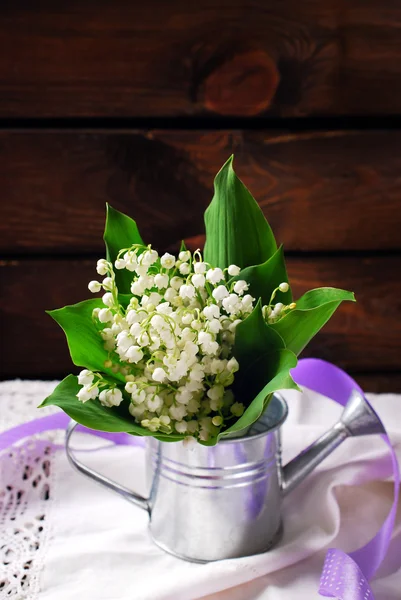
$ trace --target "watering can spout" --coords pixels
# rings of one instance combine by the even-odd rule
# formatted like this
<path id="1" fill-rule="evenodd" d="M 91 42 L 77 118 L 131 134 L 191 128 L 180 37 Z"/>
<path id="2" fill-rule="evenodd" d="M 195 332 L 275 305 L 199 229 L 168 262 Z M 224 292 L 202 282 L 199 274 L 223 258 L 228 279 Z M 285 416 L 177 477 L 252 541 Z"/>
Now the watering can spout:
<path id="1" fill-rule="evenodd" d="M 351 395 L 344 409 L 340 419 L 333 427 L 286 465 L 282 470 L 282 491 L 285 496 L 291 491 L 312 471 L 348 437 L 375 434 L 381 434 L 385 433 L 382 425 L 378 417 L 371 407 L 367 404 L 363 396 L 356 389 Z"/>

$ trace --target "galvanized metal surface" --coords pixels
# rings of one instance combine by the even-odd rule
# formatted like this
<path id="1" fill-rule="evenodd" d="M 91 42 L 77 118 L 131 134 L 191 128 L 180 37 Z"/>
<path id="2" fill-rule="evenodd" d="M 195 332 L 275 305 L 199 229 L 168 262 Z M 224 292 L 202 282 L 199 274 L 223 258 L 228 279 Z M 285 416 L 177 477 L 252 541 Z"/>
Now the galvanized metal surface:
<path id="1" fill-rule="evenodd" d="M 150 492 L 149 499 L 144 498 L 87 467 L 76 458 L 70 449 L 70 438 L 76 424 L 72 422 L 67 430 L 66 447 L 70 462 L 81 472 L 149 512 L 150 516 L 150 533 L 155 543 L 171 554 L 190 561 L 205 562 L 255 554 L 268 550 L 279 538 L 281 530 L 281 511 L 282 497 L 293 489 L 329 454 L 349 436 L 383 432 L 377 418 L 358 393 L 352 395 L 339 422 L 311 446 L 283 468 L 281 462 L 280 428 L 287 415 L 287 404 L 278 393 L 273 398 L 265 412 L 244 437 L 223 439 L 215 446 L 207 447 L 196 443 L 192 445 L 183 442 L 165 443 L 150 437 L 146 440 L 146 470 Z"/>

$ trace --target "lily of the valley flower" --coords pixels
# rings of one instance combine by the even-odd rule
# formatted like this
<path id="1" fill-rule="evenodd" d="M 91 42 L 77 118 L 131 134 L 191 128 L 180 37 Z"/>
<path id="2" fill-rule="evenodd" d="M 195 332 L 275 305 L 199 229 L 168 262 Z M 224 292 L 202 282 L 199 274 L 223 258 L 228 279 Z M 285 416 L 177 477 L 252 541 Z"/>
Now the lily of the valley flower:
<path id="1" fill-rule="evenodd" d="M 78 377 L 81 388 L 77 395 L 82 402 L 97 400 L 110 409 L 125 401 L 134 420 L 153 433 L 178 433 L 205 441 L 243 414 L 245 406 L 235 398 L 231 388 L 239 367 L 238 360 L 232 355 L 236 328 L 252 312 L 256 301 L 248 292 L 249 284 L 244 280 L 231 281 L 229 277 L 237 277 L 241 271 L 237 265 L 231 265 L 226 269 L 214 268 L 204 262 L 200 252 L 180 251 L 177 261 L 173 254 L 165 253 L 161 257 L 150 247 L 135 247 L 121 251 L 114 265 L 103 259 L 97 262 L 97 272 L 104 277 L 102 283 L 91 281 L 88 288 L 93 292 L 104 291 L 102 298 L 103 307 L 93 310 L 93 317 L 99 325 L 99 335 L 109 356 L 104 366 L 125 376 L 126 384 L 111 383 L 99 373 L 83 370 Z M 131 289 L 132 296 L 126 309 L 119 305 L 114 269 L 125 269 L 132 274 Z M 263 307 L 263 316 L 272 323 L 284 315 L 296 305 L 285 306 L 282 302 L 274 302 L 276 294 L 288 291 L 288 283 L 282 282 L 274 292 L 269 305 Z"/>

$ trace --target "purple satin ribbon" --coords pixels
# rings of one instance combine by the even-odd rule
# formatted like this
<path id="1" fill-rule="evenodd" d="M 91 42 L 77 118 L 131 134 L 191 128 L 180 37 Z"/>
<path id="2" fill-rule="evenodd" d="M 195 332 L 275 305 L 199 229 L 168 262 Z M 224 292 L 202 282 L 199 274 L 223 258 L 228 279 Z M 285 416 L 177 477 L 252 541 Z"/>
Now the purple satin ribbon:
<path id="1" fill-rule="evenodd" d="M 337 549 L 331 549 L 327 552 L 319 590 L 321 595 L 342 600 L 375 600 L 368 582 L 373 576 L 382 562 L 387 552 L 390 542 L 396 516 L 399 492 L 400 476 L 397 458 L 387 434 L 382 434 L 382 438 L 390 450 L 394 479 L 394 497 L 391 509 L 384 523 L 378 533 L 364 546 L 348 555 Z M 370 406 L 359 385 L 346 373 L 332 364 L 319 359 L 302 359 L 292 371 L 292 376 L 297 383 L 330 398 L 342 406 L 346 404 L 353 390 L 357 390 L 364 397 L 366 402 Z"/>
<path id="2" fill-rule="evenodd" d="M 60 429 L 65 430 L 71 420 L 66 413 L 60 412 L 54 414 L 36 419 L 7 430 L 0 435 L 0 452 L 24 439 L 37 434 Z M 123 433 L 114 433 L 95 430 L 79 425 L 77 429 L 97 436 L 110 441 L 117 445 L 142 445 L 142 439 Z M 49 442 L 49 447 L 56 449 L 61 449 L 65 447 Z"/>
<path id="3" fill-rule="evenodd" d="M 382 434 L 382 438 L 389 448 L 392 462 L 394 478 L 394 500 L 390 512 L 378 533 L 364 546 L 348 555 L 337 549 L 329 549 L 326 556 L 319 589 L 320 595 L 341 600 L 375 600 L 368 581 L 375 573 L 384 559 L 389 546 L 396 516 L 400 479 L 399 469 L 397 459 L 387 434 Z M 297 383 L 332 399 L 343 407 L 354 389 L 363 395 L 361 388 L 352 378 L 339 368 L 325 361 L 317 359 L 301 359 L 291 373 Z M 65 429 L 71 419 L 63 413 L 56 414 L 40 418 L 18 426 L 0 434 L 0 452 L 30 436 L 52 430 Z M 142 438 L 120 433 L 112 433 L 82 428 L 85 431 L 118 444 L 138 445 L 143 443 Z M 52 448 L 59 449 L 57 445 L 49 443 Z"/>

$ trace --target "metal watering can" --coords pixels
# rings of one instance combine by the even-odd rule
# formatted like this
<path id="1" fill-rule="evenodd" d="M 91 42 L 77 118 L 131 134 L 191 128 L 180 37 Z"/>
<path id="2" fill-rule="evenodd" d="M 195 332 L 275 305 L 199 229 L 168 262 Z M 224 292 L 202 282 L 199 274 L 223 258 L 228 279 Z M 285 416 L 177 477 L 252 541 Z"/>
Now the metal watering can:
<path id="1" fill-rule="evenodd" d="M 384 433 L 383 426 L 358 391 L 354 392 L 349 399 L 340 419 L 332 428 L 285 466 L 281 464 L 280 429 L 288 414 L 287 404 L 280 394 L 274 395 L 265 412 L 243 437 L 222 439 L 216 446 L 186 445 L 182 442 L 160 442 L 151 437 L 146 438 L 146 468 L 150 492 L 149 498 L 144 498 L 94 471 L 75 458 L 70 447 L 70 438 L 77 424 L 72 421 L 66 433 L 66 447 L 69 460 L 76 469 L 127 499 L 149 513 L 150 521 L 149 529 L 154 542 L 164 550 L 182 559 L 201 563 L 262 553 L 270 549 L 280 537 L 282 498 L 290 492 L 326 457 L 348 437 L 371 434 Z"/>

